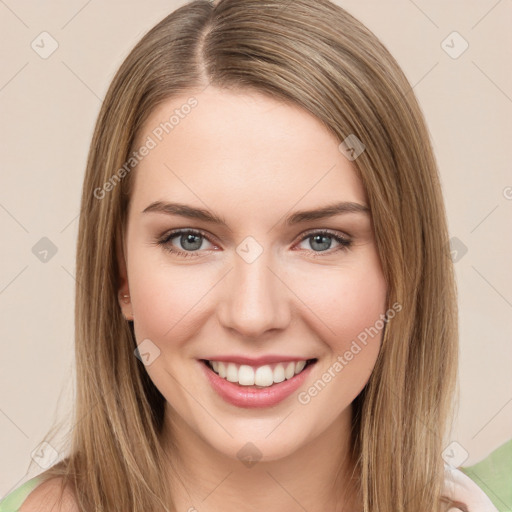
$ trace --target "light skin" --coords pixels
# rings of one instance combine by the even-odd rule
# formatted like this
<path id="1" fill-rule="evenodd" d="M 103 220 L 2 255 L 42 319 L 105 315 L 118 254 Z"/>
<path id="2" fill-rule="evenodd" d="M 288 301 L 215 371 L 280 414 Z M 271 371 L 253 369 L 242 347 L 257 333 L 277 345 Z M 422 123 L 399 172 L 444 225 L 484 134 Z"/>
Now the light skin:
<path id="1" fill-rule="evenodd" d="M 286 218 L 298 211 L 316 209 L 346 201 L 368 207 L 367 196 L 351 162 L 338 149 L 339 142 L 314 116 L 294 105 L 286 104 L 256 92 L 220 90 L 210 86 L 202 92 L 186 94 L 166 101 L 153 111 L 138 136 L 141 145 L 160 123 L 193 94 L 199 103 L 136 167 L 126 226 L 119 293 L 130 295 L 129 302 L 119 302 L 126 320 L 133 320 L 137 344 L 148 338 L 161 352 L 145 370 L 166 399 L 165 432 L 162 442 L 179 474 L 177 479 L 169 468 L 169 481 L 178 511 L 255 511 L 278 512 L 355 511 L 354 497 L 347 488 L 353 463 L 348 456 L 353 401 L 368 381 L 380 348 L 381 335 L 374 337 L 308 404 L 299 403 L 298 394 L 308 390 L 348 350 L 358 334 L 374 324 L 386 312 L 386 285 L 375 243 L 370 211 L 356 211 L 287 225 Z M 266 408 L 248 409 L 231 405 L 218 396 L 203 373 L 199 360 L 222 354 L 242 354 L 250 357 L 277 354 L 319 359 L 302 386 L 278 405 Z M 156 202 L 179 203 L 207 210 L 224 220 L 226 225 L 144 209 Z M 235 251 L 250 236 L 264 251 L 250 264 Z M 258 448 L 262 458 L 250 468 L 243 464 L 236 453 L 249 442 Z M 205 235 L 191 240 L 177 235 L 162 245 L 155 243 L 175 228 L 202 231 Z M 169 248 L 190 254 L 186 257 L 169 252 Z M 344 247 L 333 234 L 351 242 Z M 179 452 L 171 450 L 171 437 Z M 330 234 L 315 237 L 323 229 Z"/>

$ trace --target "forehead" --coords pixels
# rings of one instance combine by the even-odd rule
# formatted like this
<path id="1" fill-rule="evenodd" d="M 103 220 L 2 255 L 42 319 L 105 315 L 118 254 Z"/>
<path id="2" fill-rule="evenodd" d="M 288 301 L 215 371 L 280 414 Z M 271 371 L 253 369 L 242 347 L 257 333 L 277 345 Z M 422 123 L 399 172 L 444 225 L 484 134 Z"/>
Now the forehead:
<path id="1" fill-rule="evenodd" d="M 146 145 L 151 148 L 136 166 L 132 201 L 148 202 L 152 200 L 189 199 L 196 195 L 196 200 L 251 202 L 257 197 L 273 204 L 292 205 L 300 201 L 303 207 L 340 200 L 366 202 L 365 192 L 352 164 L 338 149 L 339 141 L 317 118 L 297 105 L 285 103 L 258 92 L 221 90 L 210 86 L 202 92 L 185 94 L 166 100 L 151 113 L 137 137 L 136 149 Z"/>

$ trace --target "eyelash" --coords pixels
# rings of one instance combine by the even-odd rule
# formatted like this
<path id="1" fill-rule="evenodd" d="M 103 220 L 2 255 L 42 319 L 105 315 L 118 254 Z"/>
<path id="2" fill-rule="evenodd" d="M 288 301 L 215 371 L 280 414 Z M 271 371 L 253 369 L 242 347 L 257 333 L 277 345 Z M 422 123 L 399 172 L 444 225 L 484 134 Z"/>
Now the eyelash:
<path id="1" fill-rule="evenodd" d="M 188 234 L 192 234 L 201 236 L 211 242 L 208 237 L 207 233 L 199 230 L 185 229 L 170 231 L 155 241 L 156 245 L 160 246 L 169 252 L 184 257 L 199 257 L 196 253 L 201 251 L 182 251 L 177 249 L 172 246 L 168 245 L 171 240 L 179 235 Z M 309 238 L 320 235 L 329 237 L 337 241 L 340 245 L 339 247 L 333 250 L 319 251 L 313 251 L 313 258 L 321 257 L 325 254 L 331 255 L 339 250 L 346 251 L 351 247 L 352 241 L 334 232 L 327 230 L 319 230 L 315 231 L 309 232 L 298 242 L 301 243 Z"/>

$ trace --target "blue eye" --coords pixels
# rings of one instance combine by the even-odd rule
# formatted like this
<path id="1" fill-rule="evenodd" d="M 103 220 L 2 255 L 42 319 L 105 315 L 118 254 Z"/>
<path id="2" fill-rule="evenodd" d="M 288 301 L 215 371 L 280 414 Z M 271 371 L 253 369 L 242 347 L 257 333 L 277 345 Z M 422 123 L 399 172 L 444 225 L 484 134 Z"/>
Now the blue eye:
<path id="1" fill-rule="evenodd" d="M 156 244 L 161 246 L 167 251 L 182 257 L 195 257 L 202 256 L 200 249 L 204 240 L 209 240 L 208 235 L 201 231 L 186 229 L 182 229 L 173 231 L 156 240 Z M 334 232 L 323 230 L 310 232 L 301 238 L 300 243 L 310 239 L 309 245 L 314 257 L 323 256 L 323 253 L 331 254 L 340 250 L 346 250 L 351 246 L 352 241 Z M 178 237 L 179 244 L 183 250 L 181 250 L 170 242 Z M 337 248 L 330 250 L 333 240 L 340 244 Z"/>
<path id="2" fill-rule="evenodd" d="M 312 249 L 316 247 L 319 251 L 313 250 L 315 258 L 322 255 L 321 253 L 328 251 L 332 243 L 330 240 L 335 240 L 340 246 L 327 253 L 330 254 L 339 250 L 347 250 L 351 245 L 351 240 L 329 231 L 323 231 L 318 231 L 308 234 L 302 238 L 301 243 L 309 239 L 309 245 Z"/>
<path id="3" fill-rule="evenodd" d="M 158 244 L 162 246 L 171 253 L 174 253 L 184 257 L 197 256 L 197 255 L 193 253 L 198 251 L 202 245 L 203 239 L 207 239 L 206 234 L 202 232 L 193 230 L 176 230 L 169 233 L 157 241 Z M 171 244 L 172 240 L 179 237 L 179 243 L 184 250 L 182 251 Z"/>

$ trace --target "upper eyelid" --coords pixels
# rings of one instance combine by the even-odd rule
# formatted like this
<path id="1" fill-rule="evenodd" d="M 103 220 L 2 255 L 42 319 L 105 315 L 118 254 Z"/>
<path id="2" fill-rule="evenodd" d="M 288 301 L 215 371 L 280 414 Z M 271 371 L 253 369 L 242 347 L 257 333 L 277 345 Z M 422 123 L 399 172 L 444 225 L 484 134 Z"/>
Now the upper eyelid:
<path id="1" fill-rule="evenodd" d="M 352 237 L 346 233 L 343 232 L 338 230 L 327 228 L 314 228 L 316 229 L 311 229 L 307 230 L 301 235 L 302 237 L 303 238 L 312 234 L 320 232 L 324 232 L 328 234 L 334 234 L 343 238 L 350 240 Z"/>
<path id="2" fill-rule="evenodd" d="M 171 230 L 164 233 L 159 239 L 163 241 L 169 241 L 173 238 L 177 237 L 181 234 L 191 233 L 202 236 L 215 245 L 217 244 L 210 239 L 215 237 L 206 232 L 198 229 L 186 228 L 178 228 L 180 229 Z"/>

